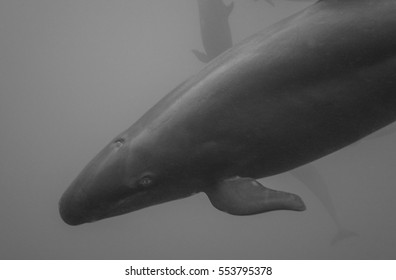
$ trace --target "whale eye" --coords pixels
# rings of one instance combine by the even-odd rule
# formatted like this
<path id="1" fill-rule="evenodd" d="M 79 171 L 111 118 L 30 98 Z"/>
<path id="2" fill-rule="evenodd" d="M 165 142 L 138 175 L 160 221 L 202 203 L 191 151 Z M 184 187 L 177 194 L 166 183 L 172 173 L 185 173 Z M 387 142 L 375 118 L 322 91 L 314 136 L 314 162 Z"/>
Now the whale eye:
<path id="1" fill-rule="evenodd" d="M 138 184 L 139 186 L 144 187 L 148 187 L 154 184 L 154 180 L 152 176 L 150 175 L 146 175 L 144 176 L 143 176 L 139 179 Z"/>
<path id="2" fill-rule="evenodd" d="M 115 140 L 114 143 L 117 148 L 121 147 L 125 143 L 125 139 L 121 138 L 119 138 Z"/>

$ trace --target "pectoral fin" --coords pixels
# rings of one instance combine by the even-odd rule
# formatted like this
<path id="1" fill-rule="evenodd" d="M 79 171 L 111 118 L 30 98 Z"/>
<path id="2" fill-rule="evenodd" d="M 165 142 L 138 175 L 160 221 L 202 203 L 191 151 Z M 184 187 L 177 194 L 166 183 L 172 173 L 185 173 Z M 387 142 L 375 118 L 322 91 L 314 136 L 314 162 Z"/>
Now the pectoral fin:
<path id="1" fill-rule="evenodd" d="M 250 178 L 237 178 L 235 179 L 228 179 L 221 182 L 213 188 L 207 191 L 206 192 L 213 206 L 222 211 L 235 215 L 251 215 L 276 210 L 287 210 L 302 211 L 306 208 L 304 203 L 300 197 L 294 194 L 269 189 L 263 186 L 258 182 Z"/>
<path id="2" fill-rule="evenodd" d="M 207 54 L 204 53 L 197 50 L 192 50 L 192 51 L 197 58 L 199 60 L 204 63 L 208 63 L 210 60 L 210 59 Z"/>

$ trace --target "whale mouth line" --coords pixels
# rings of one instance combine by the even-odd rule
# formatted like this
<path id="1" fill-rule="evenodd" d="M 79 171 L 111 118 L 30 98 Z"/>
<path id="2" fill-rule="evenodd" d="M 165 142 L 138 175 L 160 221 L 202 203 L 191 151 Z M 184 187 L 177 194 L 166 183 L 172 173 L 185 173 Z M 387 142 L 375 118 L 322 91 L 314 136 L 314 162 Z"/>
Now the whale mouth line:
<path id="1" fill-rule="evenodd" d="M 145 193 L 147 193 L 147 191 L 142 191 L 135 193 L 110 204 L 99 207 L 91 212 L 90 218 L 88 218 L 86 222 L 90 223 L 93 222 L 100 220 L 125 214 L 141 208 L 143 207 L 139 207 L 135 208 L 134 207 L 133 201 L 136 200 L 136 197 L 141 195 Z"/>

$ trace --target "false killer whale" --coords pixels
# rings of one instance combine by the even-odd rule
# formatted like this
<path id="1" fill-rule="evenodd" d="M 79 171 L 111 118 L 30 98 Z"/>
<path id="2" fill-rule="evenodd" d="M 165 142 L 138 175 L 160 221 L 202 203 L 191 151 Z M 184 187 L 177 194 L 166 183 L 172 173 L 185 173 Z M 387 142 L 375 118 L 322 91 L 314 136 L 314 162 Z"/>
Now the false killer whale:
<path id="1" fill-rule="evenodd" d="M 203 43 L 207 53 L 212 55 L 207 55 L 194 50 L 193 51 L 202 63 L 203 62 L 208 63 L 209 62 L 223 52 L 232 47 L 231 30 L 227 20 L 229 13 L 224 11 L 231 10 L 221 1 L 216 1 L 198 0 L 201 29 L 201 35 Z M 357 234 L 345 228 L 342 224 L 332 201 L 331 195 L 328 190 L 328 186 L 313 164 L 307 164 L 303 166 L 289 171 L 289 172 L 310 190 L 314 193 L 316 197 L 320 200 L 325 209 L 333 221 L 337 229 L 337 233 L 333 239 L 332 244 L 351 236 L 356 236 Z M 274 5 L 271 1 L 270 4 Z"/>
<path id="2" fill-rule="evenodd" d="M 256 179 L 285 172 L 320 158 L 351 144 L 396 120 L 396 0 L 322 0 L 302 11 L 283 20 L 234 46 L 207 65 L 204 69 L 174 89 L 128 129 L 113 139 L 83 170 L 61 197 L 59 205 L 60 215 L 67 224 L 76 225 L 123 214 L 153 205 L 189 196 L 199 192 L 205 192 L 215 208 L 236 215 L 250 215 L 276 210 L 305 210 L 305 205 L 300 197 L 294 194 L 269 189 L 261 185 Z"/>

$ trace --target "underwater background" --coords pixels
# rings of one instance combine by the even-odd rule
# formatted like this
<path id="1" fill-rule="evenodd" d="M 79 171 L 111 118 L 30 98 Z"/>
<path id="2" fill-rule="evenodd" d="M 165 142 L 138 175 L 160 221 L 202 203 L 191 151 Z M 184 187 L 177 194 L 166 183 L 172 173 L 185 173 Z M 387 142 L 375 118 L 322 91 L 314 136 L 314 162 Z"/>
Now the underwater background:
<path id="1" fill-rule="evenodd" d="M 112 138 L 132 124 L 161 98 L 180 83 L 204 67 L 190 50 L 202 49 L 196 0 L 67 0 L 1 0 L 0 8 L 0 259 L 396 259 L 396 211 L 396 133 L 373 139 L 366 139 L 313 163 L 325 182 L 342 225 L 359 235 L 330 245 L 337 230 L 333 220 L 315 195 L 293 176 L 287 173 L 260 180 L 267 187 L 290 191 L 300 195 L 308 206 L 305 212 L 280 211 L 253 216 L 239 217 L 226 214 L 215 209 L 204 194 L 151 207 L 121 216 L 75 227 L 68 226 L 61 219 L 58 212 L 58 200 L 63 192 L 83 168 Z M 235 6 L 229 20 L 235 43 L 269 25 L 306 7 L 310 2 L 274 0 L 274 7 L 265 1 L 234 0 Z"/>

